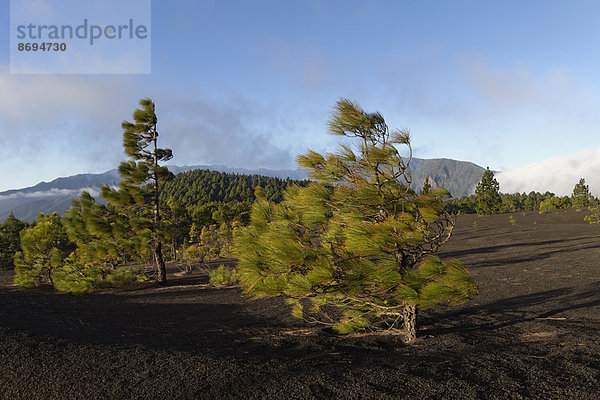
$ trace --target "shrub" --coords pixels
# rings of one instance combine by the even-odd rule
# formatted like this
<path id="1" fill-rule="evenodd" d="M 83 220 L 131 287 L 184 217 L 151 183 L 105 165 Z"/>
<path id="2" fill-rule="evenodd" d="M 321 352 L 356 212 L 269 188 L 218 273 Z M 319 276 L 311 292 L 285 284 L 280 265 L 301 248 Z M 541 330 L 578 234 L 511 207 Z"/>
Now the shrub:
<path id="1" fill-rule="evenodd" d="M 34 226 L 24 229 L 21 234 L 21 242 L 22 252 L 17 252 L 15 256 L 15 275 L 14 282 L 22 287 L 32 287 L 40 285 L 44 283 L 52 283 L 52 270 L 61 266 L 64 259 L 72 247 L 68 239 L 59 215 L 55 213 L 53 215 L 47 216 L 40 214 L 37 222 Z"/>
<path id="2" fill-rule="evenodd" d="M 222 264 L 218 268 L 214 270 L 209 273 L 209 280 L 212 285 L 236 285 L 240 283 L 240 276 L 235 268 L 230 268 Z"/>
<path id="3" fill-rule="evenodd" d="M 588 207 L 589 211 L 591 211 L 591 214 L 585 217 L 584 216 L 584 220 L 590 224 L 596 224 L 600 223 L 600 207 L 599 205 L 596 205 Z"/>
<path id="4" fill-rule="evenodd" d="M 65 261 L 63 266 L 57 268 L 52 271 L 52 279 L 55 289 L 77 295 L 88 294 L 99 288 L 113 287 L 129 283 L 146 281 L 147 277 L 136 272 L 128 267 L 113 268 L 109 267 L 83 263 L 76 253 L 72 253 Z"/>
<path id="5" fill-rule="evenodd" d="M 570 207 L 571 203 L 570 199 L 566 196 L 560 197 L 554 196 L 549 198 L 542 201 L 539 207 L 540 213 L 544 213 L 549 210 L 560 209 L 566 209 Z"/>

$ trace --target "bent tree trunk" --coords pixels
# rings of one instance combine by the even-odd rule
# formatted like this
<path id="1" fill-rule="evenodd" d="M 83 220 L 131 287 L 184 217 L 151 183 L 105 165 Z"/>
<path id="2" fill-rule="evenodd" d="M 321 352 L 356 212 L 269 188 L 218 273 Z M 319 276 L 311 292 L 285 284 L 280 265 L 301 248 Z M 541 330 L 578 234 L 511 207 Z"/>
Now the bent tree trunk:
<path id="1" fill-rule="evenodd" d="M 404 340 L 405 342 L 410 344 L 416 340 L 417 330 L 417 310 L 415 305 L 410 304 L 406 304 L 402 312 L 403 324 L 403 329 L 405 337 Z"/>

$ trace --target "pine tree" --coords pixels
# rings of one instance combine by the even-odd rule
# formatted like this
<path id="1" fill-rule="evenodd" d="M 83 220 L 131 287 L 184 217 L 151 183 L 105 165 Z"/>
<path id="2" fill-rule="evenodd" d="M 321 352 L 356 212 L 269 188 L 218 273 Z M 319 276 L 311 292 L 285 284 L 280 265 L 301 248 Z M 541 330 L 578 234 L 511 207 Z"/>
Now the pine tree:
<path id="1" fill-rule="evenodd" d="M 171 260 L 177 260 L 177 250 L 184 244 L 191 226 L 190 217 L 186 209 L 181 202 L 175 200 L 171 197 L 167 202 L 162 213 L 162 217 L 165 223 L 164 226 L 164 230 L 169 244 L 171 248 Z"/>
<path id="2" fill-rule="evenodd" d="M 428 177 L 427 176 L 424 182 L 423 187 L 421 191 L 422 194 L 427 194 L 431 191 L 432 187 L 429 181 L 431 179 Z"/>
<path id="3" fill-rule="evenodd" d="M 498 181 L 494 178 L 494 174 L 488 166 L 476 188 L 477 208 L 477 212 L 481 214 L 492 214 L 498 212 L 502 203 L 502 199 L 500 195 Z"/>
<path id="4" fill-rule="evenodd" d="M 22 287 L 33 287 L 44 283 L 48 283 L 52 284 L 52 274 L 53 270 L 61 266 L 64 260 L 74 248 L 68 238 L 60 217 L 56 212 L 53 215 L 47 216 L 40 214 L 35 225 L 24 230 L 21 235 L 21 244 L 23 251 L 15 254 L 15 283 Z"/>
<path id="5" fill-rule="evenodd" d="M 118 266 L 138 259 L 138 255 L 132 245 L 133 234 L 129 219 L 117 213 L 113 206 L 100 204 L 85 190 L 79 198 L 72 201 L 72 208 L 66 212 L 63 221 L 65 228 L 70 240 L 77 244 L 78 252 L 82 263 L 93 264 L 98 267 L 106 267 L 113 270 Z"/>
<path id="6" fill-rule="evenodd" d="M 428 308 L 440 303 L 457 304 L 464 302 L 476 291 L 476 283 L 458 260 L 443 261 L 433 255 L 440 245 L 449 238 L 453 224 L 450 217 L 444 210 L 448 192 L 437 187 L 426 194 L 419 194 L 410 188 L 410 177 L 407 170 L 411 158 L 403 159 L 395 146 L 406 145 L 411 155 L 408 132 L 390 132 L 380 113 L 366 113 L 351 101 L 340 99 L 329 122 L 330 133 L 357 140 L 357 150 L 343 144 L 338 153 L 324 156 L 313 151 L 297 157 L 300 166 L 310 169 L 314 181 L 304 188 L 293 185 L 286 191 L 283 203 L 277 204 L 268 200 L 261 188 L 256 191 L 257 200 L 253 206 L 250 227 L 242 228 L 234 243 L 239 259 L 238 268 L 245 293 L 257 297 L 286 295 L 294 316 L 330 325 L 340 334 L 365 329 L 402 333 L 408 342 L 415 340 L 417 308 Z M 324 305 L 334 306 L 339 312 L 333 312 Z"/>
<path id="7" fill-rule="evenodd" d="M 133 114 L 134 123 L 126 121 L 122 123 L 123 132 L 123 144 L 125 152 L 130 160 L 122 162 L 119 167 L 119 172 L 122 178 L 118 191 L 111 189 L 105 184 L 102 188 L 102 197 L 128 218 L 136 235 L 133 239 L 137 251 L 151 250 L 157 273 L 157 282 L 163 285 L 167 281 L 165 265 L 162 253 L 162 230 L 160 212 L 161 207 L 160 198 L 160 193 L 165 182 L 172 177 L 172 173 L 165 167 L 158 164 L 162 161 L 169 161 L 172 157 L 172 150 L 158 147 L 157 117 L 155 111 L 155 105 L 150 98 L 140 100 L 141 109 L 137 109 Z"/>
<path id="8" fill-rule="evenodd" d="M 592 197 L 589 191 L 589 186 L 585 184 L 585 179 L 581 178 L 574 188 L 572 194 L 572 207 L 589 207 L 591 204 L 591 199 Z"/>
<path id="9" fill-rule="evenodd" d="M 5 221 L 0 226 L 0 270 L 14 268 L 14 257 L 16 253 L 22 251 L 21 244 L 20 232 L 27 227 L 28 224 L 15 218 L 13 213 L 11 212 Z"/>

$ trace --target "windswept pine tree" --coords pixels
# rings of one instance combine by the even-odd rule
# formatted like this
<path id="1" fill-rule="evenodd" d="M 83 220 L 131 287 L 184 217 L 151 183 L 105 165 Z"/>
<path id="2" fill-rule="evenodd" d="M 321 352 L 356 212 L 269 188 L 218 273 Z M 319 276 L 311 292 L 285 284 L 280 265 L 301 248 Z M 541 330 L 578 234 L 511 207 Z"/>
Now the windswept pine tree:
<path id="1" fill-rule="evenodd" d="M 172 150 L 158 147 L 157 117 L 155 111 L 155 105 L 150 98 L 140 100 L 141 109 L 137 109 L 133 114 L 134 123 L 126 121 L 122 123 L 123 132 L 123 146 L 129 161 L 122 162 L 118 168 L 122 179 L 118 190 L 112 189 L 106 185 L 101 188 L 102 197 L 114 207 L 116 212 L 127 218 L 135 234 L 133 240 L 135 247 L 139 252 L 146 248 L 151 250 L 157 273 L 157 282 L 163 284 L 167 281 L 165 265 L 162 253 L 162 234 L 160 194 L 164 183 L 174 175 L 166 168 L 158 163 L 172 159 Z"/>
<path id="2" fill-rule="evenodd" d="M 410 342 L 416 338 L 417 308 L 427 308 L 440 304 L 457 304 L 467 301 L 476 291 L 477 285 L 463 264 L 456 260 L 443 261 L 432 254 L 450 237 L 453 220 L 444 210 L 448 191 L 434 187 L 426 193 L 418 193 L 410 188 L 410 176 L 407 171 L 411 156 L 404 160 L 395 146 L 406 146 L 412 156 L 408 132 L 390 132 L 381 114 L 364 112 L 357 104 L 347 100 L 339 100 L 329 122 L 330 133 L 356 140 L 356 148 L 343 144 L 338 153 L 325 155 L 310 151 L 297 159 L 300 166 L 310 169 L 313 182 L 306 187 L 292 186 L 286 191 L 283 203 L 277 204 L 265 198 L 263 190 L 257 190 L 249 227 L 243 228 L 236 241 L 236 250 L 239 257 L 238 269 L 245 293 L 256 298 L 286 295 L 294 316 L 331 326 L 341 334 L 364 329 L 405 334 L 405 341 Z"/>

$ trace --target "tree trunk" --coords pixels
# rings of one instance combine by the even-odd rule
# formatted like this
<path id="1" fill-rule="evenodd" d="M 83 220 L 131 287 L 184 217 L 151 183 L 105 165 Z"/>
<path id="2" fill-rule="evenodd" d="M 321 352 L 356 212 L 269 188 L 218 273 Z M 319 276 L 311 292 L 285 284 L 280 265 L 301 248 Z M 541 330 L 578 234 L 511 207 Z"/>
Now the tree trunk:
<path id="1" fill-rule="evenodd" d="M 166 273 L 166 269 L 164 261 L 162 256 L 161 241 L 156 241 L 153 247 L 154 259 L 157 270 L 157 282 L 160 284 L 164 284 L 167 282 Z"/>
<path id="2" fill-rule="evenodd" d="M 403 319 L 403 328 L 405 336 L 405 341 L 408 345 L 416 340 L 417 330 L 417 310 L 415 305 L 406 304 L 403 311 L 402 315 Z"/>
<path id="3" fill-rule="evenodd" d="M 166 275 L 166 270 L 164 260 L 162 254 L 162 245 L 159 236 L 160 232 L 159 195 L 158 161 L 157 152 L 157 138 L 158 134 L 156 130 L 156 126 L 153 127 L 153 136 L 154 152 L 153 154 L 154 168 L 153 174 L 154 186 L 154 243 L 153 250 L 156 268 L 157 268 L 157 282 L 160 284 L 166 284 L 167 280 Z"/>

